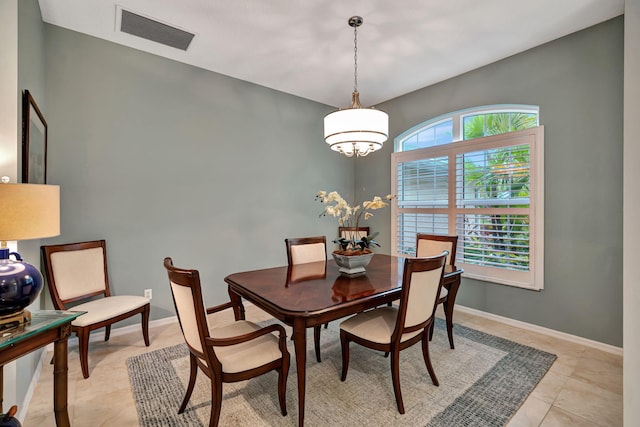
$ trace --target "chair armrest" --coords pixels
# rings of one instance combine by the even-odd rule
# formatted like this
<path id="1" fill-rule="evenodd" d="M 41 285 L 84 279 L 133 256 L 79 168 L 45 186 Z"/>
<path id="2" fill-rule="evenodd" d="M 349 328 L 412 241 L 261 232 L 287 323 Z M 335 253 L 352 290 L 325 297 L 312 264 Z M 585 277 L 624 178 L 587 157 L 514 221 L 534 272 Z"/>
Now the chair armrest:
<path id="1" fill-rule="evenodd" d="M 218 312 L 229 308 L 233 308 L 239 306 L 236 302 L 231 301 L 220 305 L 207 308 L 206 309 L 206 313 L 209 314 Z"/>
<path id="2" fill-rule="evenodd" d="M 277 324 L 273 324 L 249 333 L 234 337 L 226 338 L 206 338 L 206 344 L 212 346 L 227 346 L 234 345 L 249 341 L 272 332 L 279 332 L 279 341 L 286 341 L 286 333 L 283 327 Z"/>

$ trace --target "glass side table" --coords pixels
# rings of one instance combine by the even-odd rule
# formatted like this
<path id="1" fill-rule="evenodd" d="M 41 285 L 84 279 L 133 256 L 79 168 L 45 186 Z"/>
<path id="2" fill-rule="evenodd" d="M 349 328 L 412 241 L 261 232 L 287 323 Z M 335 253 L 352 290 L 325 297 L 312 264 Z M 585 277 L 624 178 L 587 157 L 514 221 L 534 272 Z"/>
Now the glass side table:
<path id="1" fill-rule="evenodd" d="M 60 311 L 56 310 L 43 310 L 41 311 L 33 311 L 31 321 L 14 329 L 0 331 L 0 411 L 2 411 L 3 392 L 2 387 L 2 367 L 6 364 L 37 349 L 42 348 L 50 343 L 54 343 L 54 366 L 53 370 L 54 380 L 54 410 L 57 427 L 66 427 L 70 425 L 67 407 L 67 375 L 68 369 L 67 360 L 68 338 L 71 333 L 71 322 L 85 312 Z"/>

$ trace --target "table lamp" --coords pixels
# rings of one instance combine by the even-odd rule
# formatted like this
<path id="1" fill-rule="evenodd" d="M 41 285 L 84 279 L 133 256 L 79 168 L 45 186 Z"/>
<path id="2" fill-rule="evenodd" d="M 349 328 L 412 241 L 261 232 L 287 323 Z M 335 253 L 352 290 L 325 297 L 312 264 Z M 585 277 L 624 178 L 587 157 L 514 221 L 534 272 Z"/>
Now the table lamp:
<path id="1" fill-rule="evenodd" d="M 16 252 L 11 252 L 7 246 L 7 241 L 35 239 L 56 236 L 60 234 L 60 207 L 59 186 L 51 185 L 27 184 L 19 184 L 7 183 L 7 179 L 3 177 L 0 187 L 0 329 L 16 326 L 21 324 L 30 319 L 30 313 L 24 309 L 37 298 L 43 288 L 43 277 L 37 268 L 23 261 L 21 256 Z"/>

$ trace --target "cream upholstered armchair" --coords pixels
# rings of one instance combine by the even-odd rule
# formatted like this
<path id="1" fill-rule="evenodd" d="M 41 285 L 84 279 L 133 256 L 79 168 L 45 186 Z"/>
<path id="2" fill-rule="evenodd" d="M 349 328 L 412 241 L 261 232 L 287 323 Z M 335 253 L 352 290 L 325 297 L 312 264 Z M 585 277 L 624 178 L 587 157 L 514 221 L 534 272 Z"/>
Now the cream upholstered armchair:
<path id="1" fill-rule="evenodd" d="M 285 239 L 285 243 L 287 252 L 288 265 L 290 266 L 321 261 L 326 261 L 327 257 L 326 250 L 326 236 L 317 236 L 315 237 L 289 238 Z M 321 362 L 320 347 L 320 325 L 314 328 L 314 342 L 317 362 Z"/>
<path id="2" fill-rule="evenodd" d="M 284 328 L 280 325 L 275 324 L 263 328 L 249 321 L 239 320 L 225 326 L 217 327 L 209 324 L 206 315 L 239 306 L 232 302 L 205 309 L 202 296 L 198 270 L 187 270 L 174 267 L 171 258 L 167 257 L 163 263 L 167 271 L 176 311 L 184 338 L 190 353 L 190 377 L 186 392 L 178 413 L 183 413 L 194 389 L 198 368 L 211 380 L 212 403 L 209 427 L 218 426 L 222 400 L 222 383 L 247 380 L 273 370 L 278 371 L 278 396 L 282 414 L 286 417 L 286 384 L 290 360 L 290 355 L 286 348 L 286 336 Z"/>
<path id="3" fill-rule="evenodd" d="M 418 233 L 416 244 L 416 257 L 427 257 L 436 255 L 444 251 L 448 252 L 446 264 L 451 265 L 455 265 L 457 243 L 458 239 L 458 235 L 440 235 L 434 234 Z M 453 322 L 450 314 L 445 310 L 447 330 L 448 337 L 451 349 L 454 349 L 453 334 Z M 449 294 L 447 288 L 443 287 L 439 296 L 438 304 L 448 305 Z M 430 340 L 433 336 L 434 326 L 432 325 L 430 332 Z"/>
<path id="4" fill-rule="evenodd" d="M 41 246 L 45 267 L 45 274 L 54 307 L 58 310 L 86 311 L 87 313 L 74 320 L 71 325 L 79 340 L 79 355 L 84 378 L 89 378 L 88 352 L 89 336 L 91 331 L 105 327 L 105 341 L 109 340 L 112 324 L 138 314 L 142 314 L 142 329 L 145 345 L 149 346 L 148 328 L 150 307 L 150 302 L 146 297 L 126 295 L 111 296 L 107 269 L 106 242 L 102 240 L 87 242 Z"/>
<path id="5" fill-rule="evenodd" d="M 405 411 L 400 386 L 400 370 L 399 355 L 400 351 L 420 342 L 426 367 L 434 385 L 438 386 L 439 384 L 429 356 L 429 330 L 433 321 L 439 293 L 442 286 L 442 280 L 447 253 L 443 253 L 438 256 L 427 258 L 405 258 L 401 295 L 398 307 L 382 307 L 360 313 L 340 323 L 340 334 L 342 353 L 342 367 L 341 382 L 346 380 L 349 363 L 349 343 L 354 342 L 369 348 L 391 353 L 391 365 L 392 379 L 398 410 L 403 415 Z"/>

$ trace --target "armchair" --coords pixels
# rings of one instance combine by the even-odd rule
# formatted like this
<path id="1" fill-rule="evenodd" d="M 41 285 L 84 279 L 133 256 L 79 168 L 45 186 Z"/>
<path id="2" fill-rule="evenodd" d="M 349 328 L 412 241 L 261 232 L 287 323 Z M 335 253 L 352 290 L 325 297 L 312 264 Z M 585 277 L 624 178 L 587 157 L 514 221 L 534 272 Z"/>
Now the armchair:
<path id="1" fill-rule="evenodd" d="M 174 267 L 171 258 L 167 257 L 164 261 L 164 266 L 167 271 L 175 307 L 183 335 L 190 354 L 190 375 L 186 393 L 178 411 L 181 415 L 185 410 L 194 388 L 198 371 L 201 370 L 211 381 L 212 404 L 209 427 L 218 426 L 222 400 L 222 384 L 246 380 L 273 370 L 278 371 L 278 397 L 282 415 L 286 417 L 286 384 L 289 367 L 290 355 L 286 348 L 286 335 L 283 327 L 276 324 L 262 328 L 252 322 L 241 320 L 226 326 L 217 327 L 208 324 L 207 315 L 237 306 L 237 303 L 231 302 L 204 309 L 198 270 L 187 270 Z"/>

